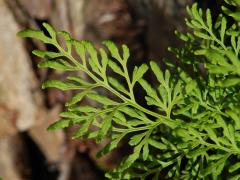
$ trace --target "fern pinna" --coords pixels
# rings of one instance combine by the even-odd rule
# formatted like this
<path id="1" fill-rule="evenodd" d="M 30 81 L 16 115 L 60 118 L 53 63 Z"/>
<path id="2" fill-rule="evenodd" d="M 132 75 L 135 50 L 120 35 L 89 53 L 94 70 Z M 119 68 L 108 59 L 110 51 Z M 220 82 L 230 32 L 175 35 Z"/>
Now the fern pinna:
<path id="1" fill-rule="evenodd" d="M 42 68 L 50 68 L 61 71 L 80 71 L 85 73 L 89 80 L 85 80 L 79 76 L 68 76 L 65 81 L 55 80 L 49 80 L 43 84 L 43 88 L 57 88 L 64 91 L 69 90 L 76 90 L 80 91 L 65 104 L 67 111 L 60 114 L 61 119 L 50 125 L 49 130 L 68 127 L 77 124 L 80 128 L 73 134 L 73 138 L 95 139 L 98 144 L 105 138 L 109 138 L 109 144 L 96 154 L 100 158 L 117 147 L 120 141 L 125 138 L 133 149 L 132 154 L 122 160 L 119 167 L 105 175 L 111 179 L 144 179 L 148 178 L 157 179 L 161 178 L 180 179 L 240 179 L 240 92 L 240 62 L 239 58 L 240 44 L 240 32 L 239 27 L 240 21 L 239 0 L 225 0 L 226 6 L 222 7 L 223 14 L 218 15 L 217 21 L 213 21 L 210 9 L 204 11 L 195 4 L 186 8 L 189 16 L 185 23 L 189 28 L 189 32 L 185 33 L 176 32 L 177 36 L 184 41 L 184 47 L 168 49 L 177 55 L 178 60 L 177 65 L 166 59 L 164 61 L 168 68 L 164 71 L 153 61 L 134 68 L 133 73 L 129 73 L 127 65 L 130 54 L 127 45 L 122 45 L 120 54 L 118 48 L 113 42 L 107 41 L 102 42 L 105 48 L 96 49 L 89 41 L 79 41 L 74 39 L 66 32 L 57 32 L 48 24 L 43 24 L 48 34 L 38 30 L 25 30 L 18 33 L 19 37 L 28 37 L 37 39 L 46 44 L 50 44 L 57 48 L 57 52 L 34 50 L 33 54 L 44 59 L 38 66 Z M 134 88 L 138 83 L 146 94 L 145 99 L 149 108 L 144 107 L 136 102 Z M 155 75 L 158 84 L 150 84 L 143 76 L 150 71 Z M 95 101 L 96 105 L 86 105 L 79 103 L 85 98 Z M 61 36 L 65 41 L 66 47 L 61 47 L 57 40 Z M 101 94 L 97 89 L 103 88 L 109 93 Z M 77 52 L 78 58 L 72 55 L 73 50 Z M 92 125 L 96 128 L 88 128 Z"/>

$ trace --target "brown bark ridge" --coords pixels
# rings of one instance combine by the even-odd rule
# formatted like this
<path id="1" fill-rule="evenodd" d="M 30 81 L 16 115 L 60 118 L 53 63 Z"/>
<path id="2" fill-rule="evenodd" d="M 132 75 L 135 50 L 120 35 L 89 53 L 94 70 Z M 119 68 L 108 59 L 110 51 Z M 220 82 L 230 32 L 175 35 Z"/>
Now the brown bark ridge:
<path id="1" fill-rule="evenodd" d="M 46 126 L 50 124 L 49 119 L 49 113 L 58 114 L 59 110 L 54 112 L 47 110 L 44 104 L 44 99 L 39 87 L 39 83 L 32 68 L 32 63 L 26 50 L 22 39 L 16 37 L 16 33 L 21 29 L 15 20 L 13 15 L 7 6 L 4 1 L 0 0 L 0 17 L 5 17 L 0 19 L 0 123 L 0 147 L 1 151 L 0 166 L 0 175 L 5 179 L 10 179 L 14 180 L 21 179 L 21 174 L 24 172 L 17 171 L 19 164 L 15 163 L 19 153 L 25 154 L 26 147 L 22 148 L 21 141 L 22 143 L 21 137 L 18 136 L 19 132 L 30 131 L 32 136 L 39 144 L 45 154 L 48 162 L 60 160 L 60 153 L 58 152 L 63 144 L 64 140 L 62 130 L 51 135 L 46 133 Z M 29 160 L 25 159 L 21 162 L 23 164 Z M 30 168 L 26 166 L 25 168 L 21 168 L 21 170 Z"/>
<path id="2" fill-rule="evenodd" d="M 15 114 L 14 118 L 7 120 L 9 126 L 13 126 L 16 130 L 23 131 L 33 126 L 35 123 L 38 112 L 41 108 L 37 108 L 40 104 L 36 90 L 38 86 L 35 79 L 34 74 L 32 73 L 30 60 L 24 48 L 22 40 L 16 37 L 16 33 L 20 30 L 13 17 L 11 13 L 6 6 L 3 1 L 0 1 L 0 16 L 5 18 L 1 18 L 0 25 L 0 73 L 0 87 L 1 91 L 0 98 L 0 106 L 6 111 L 10 110 L 10 114 Z"/>

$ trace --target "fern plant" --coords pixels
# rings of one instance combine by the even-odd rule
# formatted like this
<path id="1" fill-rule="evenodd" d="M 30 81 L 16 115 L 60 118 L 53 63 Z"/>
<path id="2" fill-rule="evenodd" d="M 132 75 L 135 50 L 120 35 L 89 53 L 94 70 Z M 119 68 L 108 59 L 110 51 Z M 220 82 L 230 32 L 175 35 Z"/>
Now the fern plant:
<path id="1" fill-rule="evenodd" d="M 103 41 L 104 48 L 96 49 L 89 41 L 79 41 L 74 39 L 66 32 L 57 32 L 47 23 L 43 24 L 48 34 L 38 30 L 25 30 L 18 33 L 19 37 L 30 37 L 54 46 L 58 51 L 50 51 L 34 50 L 33 54 L 44 59 L 38 66 L 42 68 L 51 68 L 56 70 L 73 72 L 80 71 L 85 73 L 89 80 L 84 79 L 76 75 L 69 75 L 65 81 L 55 80 L 48 80 L 43 84 L 42 88 L 57 88 L 64 91 L 71 90 L 79 91 L 72 99 L 65 104 L 67 111 L 60 114 L 61 119 L 49 126 L 48 130 L 53 130 L 78 125 L 80 126 L 73 135 L 74 138 L 87 139 L 94 138 L 98 144 L 105 138 L 109 138 L 109 143 L 96 156 L 101 157 L 116 148 L 122 139 L 126 139 L 133 149 L 132 154 L 125 158 L 115 170 L 106 174 L 109 179 L 159 179 L 163 178 L 170 179 L 240 179 L 240 62 L 239 58 L 240 46 L 239 14 L 240 0 L 225 0 L 226 6 L 222 7 L 222 12 L 214 22 L 210 10 L 203 11 L 195 4 L 186 8 L 189 16 L 185 23 L 189 28 L 189 32 L 185 33 L 176 32 L 177 36 L 184 41 L 184 47 L 168 49 L 177 55 L 178 62 L 174 63 L 166 59 L 164 61 L 168 68 L 164 71 L 152 60 L 149 65 L 143 64 L 136 68 L 130 73 L 127 65 L 130 54 L 128 47 L 123 44 L 120 50 L 112 41 Z M 136 100 L 136 92 L 133 88 L 139 83 L 146 95 L 145 97 L 148 107 L 141 106 Z M 144 79 L 144 75 L 151 72 L 155 76 L 158 84 L 151 84 Z M 96 105 L 87 105 L 80 102 L 85 98 L 95 101 Z M 60 46 L 58 40 L 59 36 L 65 39 L 65 47 Z M 109 93 L 101 94 L 98 88 L 103 88 Z M 229 10 L 232 5 L 234 11 Z M 76 52 L 78 57 L 72 55 Z"/>

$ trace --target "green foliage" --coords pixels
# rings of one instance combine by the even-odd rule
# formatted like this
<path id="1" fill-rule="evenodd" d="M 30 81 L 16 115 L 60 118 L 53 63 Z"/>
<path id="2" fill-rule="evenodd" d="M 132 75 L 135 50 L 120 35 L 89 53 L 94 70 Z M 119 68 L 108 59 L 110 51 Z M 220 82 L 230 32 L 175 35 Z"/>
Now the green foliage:
<path id="1" fill-rule="evenodd" d="M 176 35 L 185 42 L 185 46 L 180 48 L 169 48 L 176 55 L 179 61 L 177 65 L 167 60 L 166 64 L 169 68 L 163 71 L 153 60 L 149 65 L 143 64 L 139 67 L 135 67 L 131 75 L 128 70 L 127 65 L 130 54 L 128 47 L 124 44 L 120 50 L 113 42 L 107 41 L 102 42 L 104 48 L 97 49 L 89 42 L 72 39 L 67 32 L 56 32 L 49 24 L 43 23 L 49 35 L 37 30 L 27 30 L 19 32 L 18 36 L 34 38 L 56 47 L 57 52 L 34 50 L 34 54 L 44 59 L 38 66 L 42 68 L 50 68 L 62 71 L 80 71 L 85 73 L 90 80 L 86 81 L 79 76 L 68 76 L 65 81 L 49 80 L 43 84 L 43 88 L 57 88 L 61 90 L 79 90 L 79 92 L 66 103 L 66 112 L 60 113 L 61 119 L 48 127 L 49 131 L 76 125 L 80 125 L 78 130 L 73 134 L 73 138 L 94 139 L 99 143 L 105 138 L 109 138 L 109 143 L 96 155 L 100 158 L 117 147 L 121 140 L 125 138 L 133 149 L 132 153 L 121 162 L 118 168 L 106 174 L 109 179 L 145 179 L 149 177 L 156 180 L 163 176 L 172 179 L 239 179 L 240 161 L 240 62 L 239 58 L 240 48 L 239 11 L 232 11 L 224 6 L 222 9 L 224 14 L 220 14 L 216 21 L 213 21 L 210 9 L 204 11 L 195 4 L 187 8 L 189 18 L 185 21 L 190 30 L 187 34 L 176 32 Z M 141 106 L 136 100 L 134 88 L 136 84 L 140 85 L 145 92 L 147 105 L 152 109 Z M 153 85 L 143 77 L 149 70 L 153 73 L 158 83 Z M 240 0 L 224 0 L 229 6 L 234 6 L 237 10 L 240 5 Z M 95 101 L 94 105 L 84 105 L 80 102 L 85 98 Z M 65 39 L 66 47 L 62 48 L 58 42 L 59 35 Z M 102 95 L 97 88 L 103 88 L 108 92 Z M 78 58 L 72 55 L 73 48 L 78 53 Z"/>

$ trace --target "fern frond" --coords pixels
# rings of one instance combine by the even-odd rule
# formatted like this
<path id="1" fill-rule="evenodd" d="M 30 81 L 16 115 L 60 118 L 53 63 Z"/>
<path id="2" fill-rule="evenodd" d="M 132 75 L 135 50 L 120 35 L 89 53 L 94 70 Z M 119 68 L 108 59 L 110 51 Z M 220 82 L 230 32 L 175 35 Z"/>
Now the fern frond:
<path id="1" fill-rule="evenodd" d="M 151 61 L 149 65 L 145 64 L 134 67 L 133 73 L 128 72 L 128 60 L 131 54 L 126 44 L 120 48 L 111 41 L 105 41 L 101 44 L 106 48 L 97 49 L 91 42 L 74 40 L 67 32 L 57 32 L 48 24 L 43 24 L 49 35 L 45 35 L 43 31 L 31 30 L 22 31 L 17 34 L 21 37 L 35 38 L 45 43 L 55 46 L 57 52 L 34 50 L 32 54 L 45 59 L 39 63 L 39 67 L 63 71 L 81 71 L 88 77 L 88 81 L 78 76 L 68 76 L 65 81 L 49 80 L 43 84 L 43 88 L 57 88 L 61 90 L 75 90 L 80 91 L 65 104 L 67 110 L 60 114 L 61 119 L 48 127 L 49 130 L 79 125 L 79 127 L 73 135 L 74 138 L 87 139 L 94 138 L 98 144 L 105 138 L 109 138 L 109 143 L 102 150 L 98 152 L 97 157 L 103 156 L 117 147 L 121 140 L 127 137 L 129 145 L 133 148 L 133 152 L 121 162 L 118 168 L 105 176 L 112 179 L 145 179 L 151 177 L 158 180 L 162 171 L 169 179 L 219 179 L 224 172 L 226 178 L 238 179 L 240 147 L 240 96 L 239 92 L 240 82 L 240 62 L 239 58 L 240 48 L 239 12 L 237 10 L 233 12 L 225 7 L 222 8 L 225 15 L 221 14 L 214 23 L 210 10 L 203 11 L 195 3 L 191 7 L 187 7 L 189 18 L 185 21 L 191 31 L 185 34 L 176 31 L 177 36 L 186 43 L 183 48 L 169 48 L 171 52 L 175 53 L 180 62 L 178 66 L 166 60 L 166 64 L 172 67 L 163 71 L 156 62 Z M 145 99 L 148 105 L 155 108 L 142 107 L 136 100 L 134 88 L 139 83 L 146 95 Z M 158 83 L 154 85 L 147 81 L 144 76 L 151 71 L 153 73 Z M 85 105 L 81 103 L 85 98 L 95 101 L 95 105 Z M 228 4 L 239 7 L 239 0 L 224 0 Z M 66 46 L 62 47 L 58 41 L 59 36 L 63 37 Z M 98 88 L 103 88 L 108 92 L 104 94 L 99 92 Z M 230 25 L 228 21 L 228 15 L 235 21 Z M 77 51 L 78 58 L 73 55 L 73 48 Z"/>

